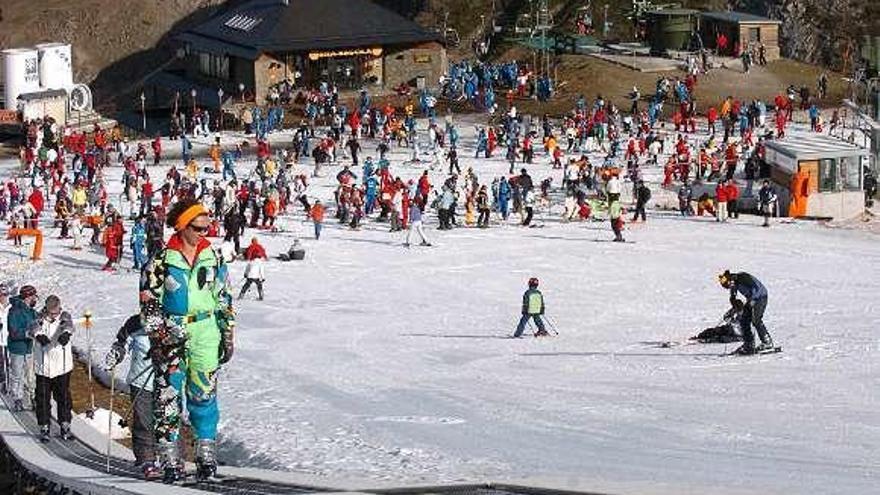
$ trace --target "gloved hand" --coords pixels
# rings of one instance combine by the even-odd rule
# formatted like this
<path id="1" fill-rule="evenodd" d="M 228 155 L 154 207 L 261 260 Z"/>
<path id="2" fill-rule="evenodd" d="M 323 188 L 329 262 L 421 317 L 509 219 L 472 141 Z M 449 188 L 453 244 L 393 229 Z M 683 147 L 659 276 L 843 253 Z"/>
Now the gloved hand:
<path id="1" fill-rule="evenodd" d="M 111 347 L 104 359 L 104 364 L 106 369 L 112 368 L 122 361 L 125 356 L 125 349 L 123 345 L 119 342 L 115 342 Z"/>
<path id="2" fill-rule="evenodd" d="M 219 348 L 219 361 L 221 365 L 229 362 L 233 355 L 234 351 L 234 344 L 231 339 L 227 340 L 221 341 Z"/>
<path id="3" fill-rule="evenodd" d="M 50 344 L 50 340 L 48 336 L 44 334 L 40 334 L 35 337 L 35 340 L 41 344 L 43 346 L 47 346 Z"/>
<path id="4" fill-rule="evenodd" d="M 64 332 L 59 335 L 59 336 L 57 340 L 60 345 L 64 346 L 68 344 L 70 340 L 71 334 L 68 332 Z"/>

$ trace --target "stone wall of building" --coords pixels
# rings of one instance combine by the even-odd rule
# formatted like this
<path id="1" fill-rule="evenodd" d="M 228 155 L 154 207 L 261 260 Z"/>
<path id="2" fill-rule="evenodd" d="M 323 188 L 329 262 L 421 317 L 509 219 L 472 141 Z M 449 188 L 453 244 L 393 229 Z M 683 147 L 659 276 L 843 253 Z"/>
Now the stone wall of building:
<path id="1" fill-rule="evenodd" d="M 254 87 L 255 101 L 259 104 L 265 104 L 270 87 L 284 80 L 285 74 L 285 62 L 269 54 L 263 53 L 254 62 Z"/>
<path id="2" fill-rule="evenodd" d="M 448 61 L 445 47 L 440 42 L 431 42 L 415 46 L 395 48 L 387 46 L 384 58 L 384 86 L 389 89 L 397 86 L 401 83 L 410 83 L 414 85 L 417 77 L 421 76 L 425 77 L 427 87 L 434 88 L 438 86 L 440 77 L 447 71 Z"/>

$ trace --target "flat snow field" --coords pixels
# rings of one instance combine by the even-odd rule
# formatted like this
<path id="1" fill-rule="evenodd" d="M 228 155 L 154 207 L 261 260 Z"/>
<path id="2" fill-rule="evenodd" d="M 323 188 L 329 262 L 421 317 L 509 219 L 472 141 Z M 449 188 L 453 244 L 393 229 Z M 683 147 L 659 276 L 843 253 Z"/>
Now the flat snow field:
<path id="1" fill-rule="evenodd" d="M 637 494 L 665 488 L 668 493 L 876 493 L 880 484 L 880 415 L 877 325 L 880 320 L 877 236 L 868 232 L 828 228 L 811 222 L 779 223 L 765 230 L 754 215 L 720 225 L 709 218 L 684 219 L 671 212 L 650 211 L 647 224 L 628 225 L 625 244 L 614 244 L 607 221 L 564 223 L 546 215 L 543 228 L 501 227 L 495 219 L 491 229 L 462 228 L 441 233 L 432 211 L 426 223 L 434 248 L 403 248 L 403 235 L 369 219 L 358 232 L 336 224 L 330 213 L 322 240 L 315 241 L 300 208 L 282 220 L 285 232 L 258 234 L 271 256 L 283 251 L 298 236 L 308 251 L 304 262 L 268 262 L 265 302 L 256 302 L 254 289 L 238 306 L 237 353 L 220 377 L 222 455 L 228 463 L 308 472 L 331 480 L 341 478 L 400 484 L 538 478 L 573 487 Z M 40 263 L 22 262 L 8 240 L 0 249 L 4 278 L 36 283 L 43 295 L 56 291 L 76 314 L 89 307 L 96 315 L 96 355 L 103 355 L 124 318 L 136 309 L 136 272 L 102 273 L 103 252 L 74 252 L 51 231 Z M 765 322 L 784 353 L 751 357 L 721 357 L 734 345 L 686 345 L 661 348 L 658 341 L 683 341 L 715 322 L 727 308 L 727 293 L 715 281 L 723 269 L 750 271 L 765 283 L 770 293 Z M 538 276 L 558 338 L 511 340 L 526 280 Z M 462 123 L 462 167 L 473 166 L 484 183 L 506 171 L 502 150 L 491 160 L 473 159 L 473 128 Z M 332 202 L 332 184 L 339 167 L 329 167 L 310 193 Z M 405 151 L 392 153 L 392 170 L 405 178 L 420 175 L 422 168 L 401 166 Z M 530 169 L 536 183 L 549 174 L 561 179 L 542 156 Z M 231 268 L 237 292 L 246 265 L 235 261 Z M 647 174 L 656 199 L 660 197 L 657 168 Z M 114 168 L 108 181 L 118 194 L 120 169 Z M 439 184 L 444 174 L 432 172 L 433 183 Z M 122 266 L 131 266 L 128 247 Z M 86 346 L 83 331 L 75 343 Z"/>

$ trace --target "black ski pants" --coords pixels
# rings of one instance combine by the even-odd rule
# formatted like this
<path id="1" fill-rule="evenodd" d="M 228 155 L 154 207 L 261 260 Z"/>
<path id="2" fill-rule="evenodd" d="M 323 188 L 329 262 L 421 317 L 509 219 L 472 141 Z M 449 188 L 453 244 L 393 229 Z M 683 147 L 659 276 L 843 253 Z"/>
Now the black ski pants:
<path id="1" fill-rule="evenodd" d="M 523 226 L 528 226 L 530 225 L 533 218 L 533 214 L 534 212 L 533 207 L 529 206 L 528 206 L 526 207 L 525 208 L 526 212 L 526 216 L 522 223 Z"/>
<path id="2" fill-rule="evenodd" d="M 633 218 L 633 222 L 637 221 L 640 215 L 644 223 L 646 220 L 646 216 L 645 203 L 637 202 L 635 209 L 635 213 Z"/>
<path id="3" fill-rule="evenodd" d="M 766 297 L 748 302 L 745 306 L 741 317 L 740 324 L 742 336 L 746 347 L 752 349 L 755 347 L 755 338 L 750 326 L 754 326 L 762 342 L 769 342 L 770 336 L 763 322 L 763 317 L 768 301 Z"/>
<path id="4" fill-rule="evenodd" d="M 133 404 L 132 409 L 132 426 L 131 430 L 132 438 L 132 450 L 138 464 L 154 461 L 156 448 L 155 443 L 155 436 L 153 432 L 153 396 L 152 392 L 130 385 L 130 389 L 129 394 Z"/>
<path id="5" fill-rule="evenodd" d="M 488 227 L 489 225 L 490 214 L 490 210 L 486 209 L 480 210 L 477 225 L 478 223 L 478 227 Z"/>
<path id="6" fill-rule="evenodd" d="M 256 283 L 258 294 L 258 299 L 261 300 L 263 299 L 263 281 L 259 279 L 252 279 L 248 278 L 245 282 L 239 295 L 239 299 L 243 298 L 249 289 L 252 283 Z"/>
<path id="7" fill-rule="evenodd" d="M 734 200 L 728 200 L 727 205 L 728 214 L 729 218 L 739 218 L 739 214 L 738 209 L 737 200 L 733 199 Z"/>
<path id="8" fill-rule="evenodd" d="M 57 405 L 57 417 L 59 423 L 71 423 L 71 415 L 72 403 L 69 384 L 72 372 L 71 372 L 52 378 L 36 375 L 35 410 L 37 421 L 40 426 L 45 426 L 50 424 L 51 414 L 51 399 L 54 399 Z"/>

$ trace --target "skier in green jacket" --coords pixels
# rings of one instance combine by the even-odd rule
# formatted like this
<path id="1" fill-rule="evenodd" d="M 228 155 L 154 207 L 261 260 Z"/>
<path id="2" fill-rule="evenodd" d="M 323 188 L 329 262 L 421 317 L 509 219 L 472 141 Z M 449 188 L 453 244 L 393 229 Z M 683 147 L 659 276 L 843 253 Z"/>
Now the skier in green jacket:
<path id="1" fill-rule="evenodd" d="M 168 224 L 175 230 L 164 249 L 158 252 L 144 267 L 141 279 L 141 316 L 151 344 L 151 355 L 155 371 L 154 394 L 155 431 L 159 461 L 166 482 L 178 481 L 183 474 L 183 463 L 178 451 L 180 431 L 182 394 L 186 394 L 186 405 L 197 442 L 195 455 L 199 478 L 211 478 L 216 470 L 215 444 L 219 414 L 216 393 L 218 368 L 232 357 L 233 349 L 234 314 L 228 282 L 228 271 L 223 259 L 205 238 L 210 222 L 209 212 L 197 200 L 185 199 L 172 206 L 167 217 Z"/>
<path id="2" fill-rule="evenodd" d="M 529 288 L 524 292 L 522 302 L 522 315 L 513 338 L 520 338 L 529 319 L 533 319 L 538 329 L 534 336 L 546 336 L 548 335 L 541 317 L 544 313 L 545 309 L 543 294 L 537 289 L 539 282 L 537 278 L 533 277 L 529 279 Z"/>

